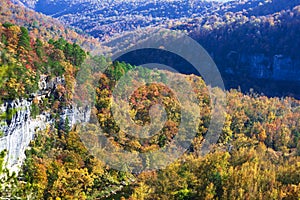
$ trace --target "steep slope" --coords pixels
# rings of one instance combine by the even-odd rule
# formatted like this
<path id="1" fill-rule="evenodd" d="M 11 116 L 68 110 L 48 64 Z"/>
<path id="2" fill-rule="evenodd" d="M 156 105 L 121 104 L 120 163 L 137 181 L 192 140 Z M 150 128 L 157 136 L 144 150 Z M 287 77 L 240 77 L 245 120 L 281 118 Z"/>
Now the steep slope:
<path id="1" fill-rule="evenodd" d="M 72 107 L 72 97 L 75 80 L 75 75 L 86 56 L 86 52 L 84 51 L 75 43 L 71 44 L 62 39 L 46 41 L 30 36 L 27 29 L 10 23 L 0 24 L 0 34 L 1 38 L 0 43 L 0 112 L 0 131 L 1 135 L 0 142 L 0 151 L 7 149 L 7 166 L 12 171 L 18 171 L 20 166 L 25 158 L 24 152 L 33 138 L 36 130 L 45 128 L 47 124 L 57 123 L 58 127 L 62 127 L 67 117 L 70 124 L 74 124 L 78 121 L 86 120 L 80 116 L 79 111 Z"/>
<path id="2" fill-rule="evenodd" d="M 48 13 L 47 8 L 56 7 L 62 3 L 61 10 L 51 14 L 65 22 L 80 28 L 106 42 L 102 44 L 118 52 L 118 47 L 124 45 L 117 42 L 125 41 L 129 38 L 138 40 L 144 32 L 150 32 L 156 28 L 164 27 L 173 29 L 186 31 L 203 46 L 213 57 L 223 75 L 227 89 L 240 87 L 243 92 L 247 92 L 253 87 L 255 91 L 271 96 L 277 96 L 290 95 L 299 98 L 300 59 L 298 55 L 300 43 L 299 38 L 299 9 L 300 1 L 274 0 L 238 0 L 222 3 L 199 1 L 182 2 L 178 1 L 155 1 L 151 2 L 139 1 L 135 2 L 131 1 L 113 1 L 109 5 L 108 1 L 73 1 L 69 0 L 53 1 L 47 1 L 39 0 L 31 7 L 37 10 L 39 4 L 48 5 L 40 8 L 40 12 Z M 175 68 L 180 72 L 189 74 L 192 70 L 175 64 Z M 25 5 L 33 5 L 31 1 L 23 1 Z M 135 61 L 129 61 L 133 64 L 139 64 Z"/>
<path id="3" fill-rule="evenodd" d="M 75 29 L 67 26 L 63 23 L 58 20 L 52 18 L 24 7 L 23 5 L 14 3 L 10 0 L 4 0 L 0 2 L 0 19 L 2 23 L 9 22 L 20 26 L 24 26 L 29 29 L 31 35 L 35 37 L 39 37 L 44 39 L 46 41 L 50 39 L 54 39 L 55 40 L 61 37 L 65 38 L 68 41 L 72 43 L 75 42 L 89 51 L 96 51 L 101 50 L 101 45 L 98 40 L 89 36 L 83 34 L 79 29 Z"/>
<path id="4" fill-rule="evenodd" d="M 234 90 L 227 93 L 227 107 L 226 120 L 220 137 L 212 152 L 203 157 L 199 151 L 210 123 L 210 107 L 208 91 L 200 77 L 167 72 L 174 82 L 183 77 L 190 82 L 199 100 L 202 114 L 197 127 L 197 133 L 190 148 L 178 161 L 169 165 L 166 169 L 146 171 L 140 174 L 131 174 L 127 172 L 113 170 L 89 154 L 86 144 L 82 142 L 82 134 L 93 145 L 101 145 L 99 130 L 101 126 L 112 145 L 102 146 L 106 150 L 124 149 L 131 152 L 141 152 L 154 151 L 169 145 L 174 147 L 179 144 L 172 142 L 174 135 L 179 134 L 177 130 L 180 116 L 178 105 L 168 89 L 158 84 L 145 85 L 137 89 L 131 97 L 129 111 L 132 118 L 136 123 L 149 123 L 149 117 L 148 112 L 150 104 L 155 104 L 161 97 L 169 117 L 164 127 L 159 133 L 147 138 L 140 138 L 132 137 L 126 124 L 126 130 L 121 130 L 116 121 L 118 117 L 114 118 L 110 112 L 112 90 L 119 78 L 125 75 L 127 70 L 135 70 L 133 66 L 123 63 L 114 63 L 108 71 L 102 75 L 97 89 L 96 106 L 94 117 L 100 122 L 100 127 L 90 123 L 82 129 L 77 128 L 73 130 L 65 129 L 62 133 L 50 128 L 38 133 L 37 137 L 27 152 L 28 157 L 22 175 L 24 182 L 19 182 L 18 188 L 22 191 L 18 195 L 23 198 L 30 197 L 40 199 L 44 198 L 79 199 L 122 199 L 126 198 L 135 200 L 146 199 L 231 199 L 237 198 L 270 199 L 298 199 L 300 190 L 299 165 L 300 145 L 299 140 L 300 118 L 300 102 L 291 98 L 282 99 L 259 96 L 255 94 L 245 95 Z M 146 75 L 158 75 L 165 72 L 159 71 L 143 70 L 137 72 Z M 113 161 L 122 166 L 125 158 L 116 154 Z M 147 157 L 146 163 L 161 159 L 154 155 Z M 139 163 L 144 158 L 142 154 L 133 161 Z M 180 140 L 185 141 L 185 136 L 181 135 Z M 189 107 L 192 112 L 196 107 Z M 143 166 L 137 165 L 138 170 Z"/>
<path id="5" fill-rule="evenodd" d="M 185 21 L 186 18 L 197 16 L 210 13 L 217 8 L 218 2 L 194 1 L 182 1 L 178 0 L 172 1 L 157 0 L 149 1 L 144 0 L 134 1 L 111 1 L 71 0 L 49 1 L 44 0 L 32 1 L 20 0 L 26 5 L 35 10 L 62 20 L 66 23 L 79 28 L 94 36 L 103 40 L 110 39 L 107 37 L 115 36 L 124 32 L 134 30 L 138 28 L 157 26 L 164 26 L 177 21 Z"/>
<path id="6" fill-rule="evenodd" d="M 299 4 L 299 0 L 290 1 L 282 0 L 236 0 L 223 3 L 221 2 L 203 1 L 182 1 L 178 0 L 172 1 L 157 0 L 149 1 L 142 0 L 136 1 L 113 1 L 71 0 L 48 1 L 46 0 L 20 0 L 24 5 L 37 11 L 58 18 L 66 23 L 79 28 L 102 40 L 108 40 L 109 37 L 118 35 L 128 31 L 132 31 L 139 28 L 160 26 L 169 27 L 174 25 L 183 23 L 191 19 L 198 18 L 206 19 L 213 15 L 217 15 L 222 16 L 229 12 L 237 13 L 240 12 L 248 12 L 245 16 L 249 17 L 254 16 L 263 16 L 290 9 Z"/>
<path id="7" fill-rule="evenodd" d="M 270 4 L 266 4 L 270 9 L 265 11 L 272 14 L 264 16 L 252 16 L 251 11 L 245 11 L 237 13 L 227 13 L 224 15 L 215 15 L 211 17 L 212 23 L 208 23 L 205 20 L 200 24 L 189 23 L 182 27 L 177 28 L 182 29 L 187 26 L 191 31 L 191 36 L 197 40 L 201 44 L 213 55 L 216 62 L 223 74 L 224 78 L 227 82 L 228 88 L 242 86 L 242 91 L 247 91 L 252 88 L 259 92 L 262 92 L 268 95 L 293 95 L 299 98 L 298 87 L 299 89 L 300 58 L 298 54 L 300 43 L 299 37 L 300 29 L 300 3 L 294 0 L 292 5 L 297 5 L 288 9 L 278 12 L 278 9 L 273 10 L 272 5 L 276 7 L 278 1 L 275 1 Z"/>
<path id="8" fill-rule="evenodd" d="M 253 93 L 246 95 L 234 90 L 227 92 L 226 113 L 217 113 L 225 116 L 225 122 L 219 139 L 212 152 L 201 157 L 201 147 L 211 121 L 211 104 L 215 103 L 209 98 L 208 89 L 202 79 L 194 75 L 186 75 L 167 72 L 176 84 L 179 78 L 185 78 L 192 86 L 198 100 L 198 105 L 192 105 L 183 110 L 170 89 L 159 84 L 146 84 L 133 92 L 128 106 L 121 111 L 130 113 L 131 120 L 140 125 L 145 125 L 152 121 L 149 107 L 162 102 L 168 115 L 167 122 L 159 133 L 147 138 L 138 138 L 130 134 L 130 124 L 125 124 L 125 131 L 117 125 L 118 116 L 114 118 L 111 112 L 112 92 L 120 78 L 137 67 L 128 64 L 116 62 L 103 74 L 97 74 L 97 88 L 91 88 L 96 91 L 95 106 L 91 115 L 94 122 L 99 122 L 100 127 L 90 123 L 83 129 L 70 127 L 68 122 L 74 122 L 65 107 L 70 103 L 74 84 L 74 76 L 80 67 L 90 76 L 102 63 L 107 61 L 103 58 L 92 58 L 97 61 L 94 66 L 81 65 L 87 55 L 77 44 L 68 42 L 62 38 L 52 39 L 46 29 L 43 34 L 35 33 L 33 28 L 29 33 L 26 28 L 3 22 L 0 26 L 0 49 L 1 53 L 0 68 L 0 96 L 4 104 L 0 106 L 2 122 L 0 126 L 4 136 L 0 138 L 0 146 L 9 150 L 8 155 L 15 161 L 16 156 L 20 156 L 32 138 L 37 123 L 43 130 L 37 132 L 26 153 L 26 161 L 18 178 L 5 174 L 0 179 L 0 197 L 8 199 L 128 199 L 134 200 L 149 199 L 299 199 L 300 189 L 300 101 L 289 98 L 270 98 Z M 98 134 L 101 127 L 105 131 L 105 135 L 114 145 L 103 148 L 109 150 L 124 149 L 133 153 L 154 151 L 169 145 L 176 147 L 177 143 L 171 142 L 176 134 L 184 112 L 194 112 L 199 104 L 201 114 L 196 125 L 192 128 L 197 130 L 193 143 L 180 159 L 165 169 L 148 171 L 138 174 L 114 170 L 90 154 L 80 137 L 84 135 L 92 145 L 101 145 Z M 298 7 L 291 11 L 278 15 L 274 15 L 275 21 L 273 26 L 264 26 L 270 22 L 261 18 L 254 18 L 249 21 L 238 21 L 230 23 L 230 29 L 222 28 L 222 23 L 207 24 L 204 33 L 196 32 L 194 36 L 204 43 L 207 38 L 213 41 L 221 41 L 231 48 L 240 48 L 239 43 L 250 45 L 252 36 L 265 29 L 273 33 L 286 26 L 290 28 L 290 34 L 296 38 L 299 32 L 294 19 L 298 19 Z M 153 160 L 160 160 L 166 157 L 145 156 L 141 155 L 133 161 L 144 164 L 133 166 L 140 170 L 147 169 Z M 226 48 L 219 48 L 207 42 L 207 47 L 218 52 L 222 61 L 228 56 L 229 61 L 235 61 L 235 53 L 228 54 Z M 137 72 L 142 77 L 158 77 L 164 82 L 162 71 L 145 69 Z M 23 14 L 4 12 L 5 21 L 19 23 L 29 26 L 19 18 Z M 235 41 L 234 46 L 225 42 L 229 40 L 239 40 L 238 30 L 248 30 L 249 37 L 244 41 Z M 251 47 L 246 59 L 263 65 L 265 56 L 251 55 Z M 83 75 L 79 81 L 84 87 L 88 87 L 92 77 Z M 262 48 L 264 54 L 274 56 L 278 53 L 276 48 Z M 119 161 L 126 158 L 117 155 L 115 162 L 126 171 L 128 166 Z M 293 53 L 287 48 L 283 48 L 283 57 Z M 0 153 L 0 166 L 5 162 L 4 154 Z M 187 139 L 183 134 L 179 138 L 180 143 Z M 48 116 L 53 126 L 46 126 Z M 182 104 L 190 105 L 186 97 Z M 187 98 L 190 94 L 184 88 L 180 88 L 186 93 Z M 61 34 L 53 29 L 55 37 Z M 129 83 L 135 83 L 136 79 L 130 79 Z M 191 132 L 189 128 L 183 127 L 186 132 Z M 124 84 L 125 90 L 131 85 Z M 238 66 L 234 62 L 227 65 Z M 8 14 L 15 17 L 10 20 Z M 287 19 L 293 19 L 290 25 Z M 229 14 L 229 19 L 236 19 Z M 278 32 L 281 39 L 283 32 Z"/>

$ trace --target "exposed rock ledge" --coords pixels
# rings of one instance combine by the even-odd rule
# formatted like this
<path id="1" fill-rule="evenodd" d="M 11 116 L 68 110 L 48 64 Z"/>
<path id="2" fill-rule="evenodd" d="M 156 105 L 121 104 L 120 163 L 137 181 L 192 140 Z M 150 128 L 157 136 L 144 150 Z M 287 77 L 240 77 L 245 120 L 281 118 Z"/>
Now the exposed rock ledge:
<path id="1" fill-rule="evenodd" d="M 31 111 L 32 99 L 23 99 L 21 100 L 17 100 L 7 101 L 0 105 L 0 114 L 4 113 L 8 113 L 9 110 L 13 110 L 14 112 L 11 118 L 4 121 L 0 121 L 0 131 L 2 136 L 0 138 L 0 152 L 7 149 L 6 166 L 11 172 L 18 172 L 25 158 L 26 158 L 25 153 L 26 148 L 30 145 L 30 141 L 34 139 L 35 132 L 38 130 L 42 130 L 46 128 L 47 124 L 51 124 L 55 121 L 51 117 L 50 113 L 44 112 L 33 119 L 31 115 Z M 90 108 L 78 108 L 75 106 L 70 106 L 64 109 L 63 109 L 60 115 L 60 119 L 61 123 L 64 123 L 66 118 L 68 117 L 70 125 L 71 126 L 77 123 L 85 122 L 89 122 L 90 112 Z M 37 94 L 33 95 L 40 99 L 46 96 L 49 96 L 58 84 L 63 84 L 64 80 L 63 78 L 55 78 L 49 81 L 46 81 L 47 77 L 42 77 L 39 85 L 40 89 Z"/>
<path id="2" fill-rule="evenodd" d="M 55 121 L 51 118 L 49 113 L 44 113 L 37 116 L 34 120 L 31 116 L 30 108 L 32 103 L 27 100 L 15 100 L 10 102 L 6 102 L 0 106 L 0 113 L 7 112 L 8 109 L 13 109 L 17 111 L 13 116 L 11 120 L 4 122 L 0 125 L 0 130 L 3 136 L 0 139 L 0 151 L 7 150 L 7 155 L 6 159 L 7 165 L 6 167 L 11 171 L 18 172 L 25 158 L 26 158 L 25 153 L 26 148 L 29 146 L 31 140 L 34 139 L 35 132 L 38 130 L 42 130 L 46 128 L 47 124 L 51 124 Z M 90 109 L 79 109 L 73 106 L 73 107 L 64 109 L 60 117 L 62 122 L 68 117 L 71 126 L 77 123 L 89 121 Z"/>

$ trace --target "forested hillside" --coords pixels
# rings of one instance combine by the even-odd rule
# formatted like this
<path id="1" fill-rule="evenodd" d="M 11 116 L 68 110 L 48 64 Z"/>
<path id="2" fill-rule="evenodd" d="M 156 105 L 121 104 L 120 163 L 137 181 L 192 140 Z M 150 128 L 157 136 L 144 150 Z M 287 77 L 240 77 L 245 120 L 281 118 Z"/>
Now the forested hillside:
<path id="1" fill-rule="evenodd" d="M 124 148 L 128 151 L 135 152 L 145 152 L 171 145 L 170 141 L 177 132 L 178 124 L 177 106 L 171 96 L 163 98 L 169 119 L 161 133 L 152 137 L 148 140 L 136 140 L 119 129 L 109 111 L 111 90 L 114 86 L 116 81 L 128 70 L 136 68 L 123 63 L 115 63 L 102 77 L 97 90 L 96 107 L 93 112 L 93 120 L 100 121 L 100 127 L 91 124 L 82 129 L 68 127 L 58 130 L 50 127 L 38 133 L 36 138 L 31 145 L 31 149 L 27 151 L 27 159 L 21 174 L 22 182 L 18 182 L 13 194 L 36 199 L 44 198 L 79 199 L 190 199 L 298 199 L 300 194 L 299 161 L 300 150 L 299 135 L 299 101 L 289 98 L 282 99 L 259 96 L 255 94 L 245 95 L 234 90 L 227 93 L 227 109 L 226 120 L 218 143 L 214 147 L 212 152 L 205 156 L 200 156 L 199 151 L 209 125 L 210 115 L 210 105 L 207 91 L 204 86 L 204 82 L 198 77 L 170 73 L 174 80 L 182 76 L 191 82 L 200 101 L 199 105 L 203 114 L 199 122 L 198 133 L 189 150 L 177 161 L 164 169 L 156 171 L 146 171 L 139 174 L 133 174 L 115 171 L 87 152 L 89 152 L 81 141 L 79 135 L 84 133 L 96 146 L 99 127 L 103 129 L 116 148 Z M 149 119 L 147 114 L 149 97 L 155 101 L 168 93 L 167 89 L 158 85 L 150 85 L 135 92 L 131 99 L 131 110 L 132 116 L 136 123 L 148 123 Z M 161 72 L 141 71 L 145 75 L 149 73 L 159 75 Z"/>
<path id="2" fill-rule="evenodd" d="M 41 0 L 36 1 L 20 0 L 23 3 L 28 7 L 45 14 L 50 15 L 61 20 L 70 25 L 80 28 L 93 36 L 102 40 L 108 40 L 112 37 L 121 35 L 125 32 L 147 27 L 157 27 L 175 23 L 181 20 L 185 21 L 188 18 L 194 15 L 199 17 L 205 13 L 210 13 L 215 10 L 218 3 L 216 2 L 198 1 L 168 1 L 158 0 L 148 1 L 144 0 L 132 1 L 110 1 L 70 0 L 49 1 Z"/>
<path id="3" fill-rule="evenodd" d="M 225 91 L 207 86 L 202 78 L 196 75 L 188 75 L 162 70 L 137 67 L 131 63 L 113 62 L 109 58 L 89 53 L 100 47 L 97 39 L 81 35 L 77 31 L 67 28 L 56 20 L 5 0 L 0 3 L 0 96 L 1 108 L 4 103 L 25 99 L 31 102 L 30 115 L 20 119 L 18 110 L 8 107 L 0 116 L 0 127 L 10 123 L 12 117 L 22 124 L 22 120 L 33 120 L 41 114 L 49 117 L 49 123 L 45 124 L 43 129 L 35 129 L 34 137 L 26 151 L 26 158 L 18 174 L 12 172 L 6 166 L 7 150 L 0 153 L 0 199 L 47 199 L 51 200 L 86 199 L 126 199 L 130 200 L 177 199 L 181 200 L 196 199 L 237 199 L 262 200 L 269 199 L 296 200 L 300 198 L 300 101 L 291 97 L 268 97 L 251 91 L 243 93 L 234 89 Z M 295 60 L 299 59 L 299 11 L 298 1 L 291 1 L 281 5 L 278 0 L 270 1 L 250 0 L 221 3 L 204 4 L 213 6 L 222 5 L 214 14 L 207 18 L 196 18 L 176 25 L 170 24 L 174 29 L 187 30 L 211 52 L 217 52 L 214 56 L 215 61 L 238 71 L 240 66 L 238 62 L 243 54 L 260 54 L 277 58 L 278 55 L 289 56 Z M 215 96 L 221 93 L 226 92 L 225 111 L 217 107 L 217 114 L 225 119 L 217 143 L 210 146 L 211 151 L 203 156 L 202 148 L 212 121 L 212 115 L 216 100 Z M 71 125 L 68 117 L 61 118 L 67 108 L 85 106 L 86 99 L 91 99 L 89 123 Z M 153 163 L 162 161 L 161 165 L 172 156 L 156 154 L 142 154 L 157 151 L 167 147 L 184 150 L 178 159 L 164 167 L 152 167 Z M 117 87 L 121 87 L 121 93 L 129 103 L 119 105 L 121 112 L 116 114 L 113 107 L 116 100 L 113 95 Z M 130 73 L 148 81 L 127 96 L 122 93 L 138 83 L 137 79 L 126 77 Z M 175 15 L 179 7 L 172 9 L 173 2 L 158 1 L 158 5 L 164 4 L 167 15 Z M 158 104 L 165 109 L 165 122 L 159 127 L 163 120 L 154 118 L 152 114 L 160 112 Z M 108 152 L 114 165 L 109 164 L 90 147 L 95 147 L 103 154 Z M 119 151 L 125 151 L 136 155 L 130 166 L 125 163 L 130 157 L 120 156 Z M 142 128 L 152 123 L 159 131 L 152 135 Z M 41 94 L 41 78 L 46 85 L 58 81 Z M 154 4 L 146 4 L 145 10 L 158 14 Z M 237 73 L 240 77 L 236 81 L 248 82 L 247 73 Z M 180 83 L 183 78 L 189 84 L 191 92 Z M 168 80 L 176 86 L 177 92 L 167 87 Z M 185 98 L 181 103 L 175 92 L 183 93 Z M 141 136 L 149 134 L 149 138 L 132 135 L 131 130 Z M 111 146 L 104 146 L 103 137 L 110 142 Z M 0 140 L 12 137 L 1 133 Z M 11 140 L 5 140 L 0 144 L 11 145 Z M 123 119 L 121 113 L 128 113 L 128 119 Z M 189 102 L 193 93 L 196 98 L 194 102 Z M 25 1 L 33 7 L 36 1 Z M 181 126 L 184 120 L 189 126 Z M 216 129 L 212 128 L 212 133 L 217 135 Z M 117 1 L 116 5 L 128 4 Z M 140 56 L 139 61 L 144 60 L 145 56 Z M 192 139 L 188 133 L 194 131 Z M 120 84 L 122 78 L 127 81 Z M 198 1 L 199 5 L 206 2 Z M 75 8 L 78 1 L 74 1 Z M 230 78 L 235 76 L 229 73 Z"/>
<path id="4" fill-rule="evenodd" d="M 292 96 L 296 98 L 300 98 L 299 87 L 300 70 L 299 66 L 300 60 L 297 55 L 299 48 L 299 0 L 237 0 L 225 2 L 205 1 L 166 1 L 160 0 L 154 1 L 92 1 L 86 0 L 82 1 L 72 0 L 47 1 L 43 0 L 35 1 L 27 0 L 15 1 L 23 5 L 61 20 L 66 24 L 74 26 L 99 39 L 104 47 L 100 51 L 108 54 L 122 49 L 125 42 L 136 41 L 143 39 L 143 35 L 158 29 L 167 28 L 184 32 L 199 42 L 209 53 L 213 58 L 222 74 L 225 83 L 226 89 L 239 88 L 246 94 L 251 88 L 258 93 L 262 93 L 268 96 Z M 176 70 L 188 74 L 195 72 L 188 67 L 178 65 L 174 62 Z"/>
<path id="5" fill-rule="evenodd" d="M 38 84 L 41 75 L 52 77 L 57 76 L 64 76 L 66 79 L 67 93 L 64 94 L 67 99 L 71 100 L 72 91 L 74 87 L 75 74 L 86 57 L 86 52 L 79 47 L 76 43 L 71 44 L 61 38 L 56 41 L 51 39 L 48 42 L 41 38 L 30 37 L 27 29 L 7 22 L 8 23 L 1 24 L 0 30 L 1 38 L 1 61 L 1 83 L 0 87 L 1 95 L 1 100 L 9 100 L 19 98 L 27 98 L 32 96 L 38 89 Z"/>
<path id="6" fill-rule="evenodd" d="M 98 40 L 87 35 L 84 35 L 83 32 L 78 29 L 73 28 L 69 27 L 62 22 L 53 18 L 47 16 L 40 13 L 35 12 L 21 5 L 15 4 L 10 0 L 4 0 L 0 2 L 0 17 L 1 23 L 9 22 L 17 25 L 26 27 L 34 37 L 40 37 L 45 39 L 45 41 L 52 39 L 56 40 L 62 37 L 69 42 L 73 43 L 75 42 L 90 51 L 92 50 L 96 52 L 100 49 L 101 46 Z"/>
<path id="7" fill-rule="evenodd" d="M 299 1 L 274 1 L 261 2 L 257 1 L 246 1 L 240 4 L 228 2 L 224 8 L 224 12 L 212 14 L 208 17 L 191 19 L 191 21 L 174 27 L 174 29 L 187 30 L 193 38 L 199 42 L 212 56 L 222 74 L 226 88 L 236 88 L 240 87 L 243 92 L 247 92 L 252 88 L 259 93 L 263 93 L 269 96 L 280 96 L 291 95 L 299 99 L 298 87 L 299 89 L 299 75 L 300 71 L 299 64 L 300 62 L 298 54 L 300 43 L 299 38 Z"/>

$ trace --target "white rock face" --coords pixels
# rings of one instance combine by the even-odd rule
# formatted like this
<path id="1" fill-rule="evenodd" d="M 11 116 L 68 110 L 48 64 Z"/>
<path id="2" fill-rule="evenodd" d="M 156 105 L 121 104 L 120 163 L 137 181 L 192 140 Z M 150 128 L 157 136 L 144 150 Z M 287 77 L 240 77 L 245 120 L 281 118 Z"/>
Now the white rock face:
<path id="1" fill-rule="evenodd" d="M 248 73 L 249 77 L 261 79 L 265 79 L 285 81 L 300 81 L 300 59 L 292 59 L 291 57 L 282 55 L 267 56 L 263 54 L 240 54 L 236 52 L 230 52 L 227 56 L 227 61 L 231 66 L 227 66 L 229 67 L 225 70 L 227 74 L 242 73 Z M 236 65 L 235 70 L 231 67 Z"/>
<path id="2" fill-rule="evenodd" d="M 87 122 L 90 120 L 91 110 L 91 109 L 87 107 L 85 108 L 77 108 L 76 106 L 72 106 L 69 108 L 67 108 L 63 110 L 60 116 L 61 122 L 63 124 L 68 117 L 69 123 L 70 127 L 71 126 L 78 123 Z"/>
<path id="3" fill-rule="evenodd" d="M 34 139 L 35 132 L 38 130 L 44 130 L 47 124 L 51 124 L 55 121 L 51 118 L 49 113 L 44 113 L 37 116 L 34 120 L 31 116 L 31 112 L 30 109 L 33 102 L 26 100 L 15 100 L 10 102 L 6 102 L 0 106 L 0 113 L 7 113 L 9 109 L 15 111 L 15 112 L 10 120 L 3 121 L 0 125 L 0 132 L 2 133 L 2 137 L 0 139 L 0 152 L 7 149 L 6 166 L 11 172 L 18 172 L 22 164 L 26 157 L 25 154 L 25 150 L 29 147 L 30 141 Z M 75 106 L 71 106 L 71 109 L 64 109 L 60 117 L 63 124 L 67 116 L 69 119 L 70 126 L 71 126 L 77 123 L 89 121 L 90 112 L 90 108 L 83 109 L 79 109 Z"/>
<path id="4" fill-rule="evenodd" d="M 14 100 L 4 102 L 0 107 L 0 116 L 4 114 L 4 120 L 0 119 L 0 152 L 7 149 L 6 166 L 10 172 L 18 172 L 26 157 L 25 155 L 25 151 L 28 147 L 30 143 L 34 138 L 35 132 L 39 130 L 44 130 L 48 124 L 53 124 L 55 119 L 52 119 L 50 113 L 43 112 L 34 119 L 31 116 L 31 106 L 33 97 L 40 101 L 44 98 L 50 98 L 59 84 L 64 85 L 65 81 L 64 77 L 59 77 L 51 78 L 45 75 L 41 75 L 39 83 L 39 89 L 36 94 L 32 94 L 30 99 Z M 75 105 L 67 107 L 60 112 L 60 126 L 64 126 L 67 117 L 69 120 L 69 126 L 72 126 L 78 123 L 84 122 L 88 122 L 90 118 L 91 109 L 87 107 L 85 108 L 79 108 Z M 11 117 L 9 117 L 9 111 L 11 111 Z"/>
<path id="5" fill-rule="evenodd" d="M 25 158 L 25 151 L 28 146 L 30 142 L 34 137 L 34 134 L 37 129 L 44 129 L 46 126 L 46 118 L 39 116 L 35 119 L 31 119 L 30 112 L 31 102 L 24 100 L 18 101 L 20 100 L 14 100 L 16 101 L 7 102 L 2 105 L 0 111 L 2 113 L 8 112 L 9 109 L 12 109 L 17 112 L 13 115 L 11 120 L 7 120 L 0 125 L 0 130 L 3 136 L 0 139 L 0 151 L 7 150 L 7 155 L 6 159 L 7 167 L 11 171 L 17 172 Z"/>

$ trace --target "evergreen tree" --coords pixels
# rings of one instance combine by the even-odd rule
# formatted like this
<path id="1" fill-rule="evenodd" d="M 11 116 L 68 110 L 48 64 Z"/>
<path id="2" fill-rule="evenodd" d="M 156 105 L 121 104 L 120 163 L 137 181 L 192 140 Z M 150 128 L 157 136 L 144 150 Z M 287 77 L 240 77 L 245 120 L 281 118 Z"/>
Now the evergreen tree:
<path id="1" fill-rule="evenodd" d="M 20 35 L 18 46 L 21 47 L 25 48 L 26 50 L 30 50 L 30 39 L 28 31 L 25 27 L 21 27 L 21 37 Z"/>

